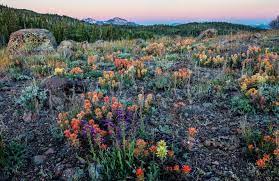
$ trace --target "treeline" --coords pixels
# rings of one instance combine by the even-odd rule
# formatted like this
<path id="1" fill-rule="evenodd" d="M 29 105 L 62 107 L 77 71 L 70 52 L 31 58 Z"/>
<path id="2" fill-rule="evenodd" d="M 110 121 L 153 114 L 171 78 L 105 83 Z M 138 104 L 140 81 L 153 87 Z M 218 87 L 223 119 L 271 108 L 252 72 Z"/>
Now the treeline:
<path id="1" fill-rule="evenodd" d="M 57 41 L 60 42 L 63 40 L 70 39 L 77 41 L 84 41 L 93 42 L 97 40 L 108 40 L 131 39 L 139 38 L 146 39 L 164 35 L 173 36 L 179 35 L 182 36 L 197 36 L 202 31 L 209 28 L 216 28 L 220 34 L 227 34 L 234 33 L 238 31 L 258 31 L 258 29 L 249 26 L 232 24 L 223 22 L 201 23 L 192 23 L 175 26 L 163 25 L 141 26 L 131 26 L 93 25 L 87 24 L 76 19 L 70 17 L 51 14 L 40 14 L 32 11 L 19 9 L 9 8 L 9 7 L 0 5 L 0 45 L 4 45 L 8 42 L 10 34 L 20 29 L 33 28 L 42 28 L 50 30 L 54 35 Z"/>

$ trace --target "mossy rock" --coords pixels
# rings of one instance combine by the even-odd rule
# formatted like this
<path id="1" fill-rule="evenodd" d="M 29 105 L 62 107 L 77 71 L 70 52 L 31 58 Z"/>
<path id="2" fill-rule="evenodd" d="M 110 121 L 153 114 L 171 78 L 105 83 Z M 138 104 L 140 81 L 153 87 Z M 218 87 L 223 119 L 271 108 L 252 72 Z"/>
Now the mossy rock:
<path id="1" fill-rule="evenodd" d="M 8 45 L 8 49 L 9 55 L 13 58 L 22 56 L 39 55 L 43 55 L 47 54 L 52 53 L 54 52 L 57 45 L 56 42 L 55 38 L 51 32 L 47 30 L 43 29 L 22 29 L 11 34 L 10 39 Z"/>

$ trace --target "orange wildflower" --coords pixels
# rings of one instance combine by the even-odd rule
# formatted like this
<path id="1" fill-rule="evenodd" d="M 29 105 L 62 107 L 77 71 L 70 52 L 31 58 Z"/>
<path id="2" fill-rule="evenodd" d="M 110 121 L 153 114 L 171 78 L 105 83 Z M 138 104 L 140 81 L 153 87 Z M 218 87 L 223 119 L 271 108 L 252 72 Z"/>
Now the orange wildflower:
<path id="1" fill-rule="evenodd" d="M 266 164 L 264 160 L 262 159 L 260 159 L 256 161 L 257 166 L 260 168 L 265 168 Z"/>
<path id="2" fill-rule="evenodd" d="M 190 137 L 194 137 L 196 134 L 197 133 L 197 129 L 192 127 L 193 128 L 189 128 L 188 130 L 188 133 Z"/>
<path id="3" fill-rule="evenodd" d="M 102 112 L 100 108 L 96 108 L 95 110 L 95 114 L 97 118 L 102 118 Z"/>
<path id="4" fill-rule="evenodd" d="M 143 149 L 146 147 L 147 143 L 142 139 L 137 139 L 136 144 L 137 147 L 142 150 Z"/>
<path id="5" fill-rule="evenodd" d="M 140 155 L 141 151 L 139 148 L 135 148 L 134 151 L 134 156 L 137 157 Z"/>
<path id="6" fill-rule="evenodd" d="M 85 115 L 85 112 L 81 111 L 79 114 L 78 113 L 76 117 L 81 120 Z"/>
<path id="7" fill-rule="evenodd" d="M 76 131 L 80 129 L 80 120 L 73 118 L 71 122 L 71 126 L 73 130 L 77 130 Z"/>
<path id="8" fill-rule="evenodd" d="M 271 142 L 272 141 L 272 137 L 268 135 L 267 136 L 263 136 L 265 137 L 263 138 L 265 142 Z"/>
<path id="9" fill-rule="evenodd" d="M 266 162 L 268 162 L 270 159 L 270 155 L 268 154 L 264 154 L 263 158 L 262 159 Z"/>
<path id="10" fill-rule="evenodd" d="M 103 98 L 103 99 L 105 103 L 109 103 L 109 97 L 107 96 Z"/>
<path id="11" fill-rule="evenodd" d="M 70 130 L 68 129 L 64 131 L 64 133 L 65 137 L 69 138 L 71 134 Z"/>
<path id="12" fill-rule="evenodd" d="M 279 148 L 278 148 L 274 150 L 273 153 L 278 159 L 279 157 Z"/>
<path id="13" fill-rule="evenodd" d="M 89 120 L 88 124 L 89 122 L 89 125 L 93 126 L 94 124 L 94 120 L 92 119 L 90 120 Z"/>
<path id="14" fill-rule="evenodd" d="M 139 167 L 139 168 L 136 169 L 136 176 L 139 177 L 144 177 L 144 173 L 143 169 Z"/>
<path id="15" fill-rule="evenodd" d="M 186 173 L 187 174 L 191 172 L 191 167 L 188 165 L 183 165 L 181 171 L 182 169 L 182 173 Z"/>
<path id="16" fill-rule="evenodd" d="M 157 149 L 158 148 L 154 145 L 153 145 L 149 148 L 150 152 L 155 153 Z"/>
<path id="17" fill-rule="evenodd" d="M 91 65 L 97 60 L 97 56 L 89 56 L 87 61 L 89 65 Z"/>
<path id="18" fill-rule="evenodd" d="M 112 119 L 113 115 L 112 112 L 108 112 L 107 114 L 107 118 L 110 119 Z"/>
<path id="19" fill-rule="evenodd" d="M 83 71 L 80 67 L 76 67 L 74 68 L 69 72 L 72 74 L 82 74 L 83 72 Z"/>
<path id="20" fill-rule="evenodd" d="M 180 170 L 179 165 L 175 165 L 174 167 L 173 165 L 173 171 L 179 171 Z"/>
<path id="21" fill-rule="evenodd" d="M 105 144 L 101 144 L 100 147 L 102 150 L 105 150 L 109 147 Z"/>
<path id="22" fill-rule="evenodd" d="M 249 144 L 248 146 L 248 150 L 251 152 L 254 148 L 253 144 Z"/>
<path id="23" fill-rule="evenodd" d="M 86 99 L 84 102 L 84 109 L 87 111 L 85 112 L 90 112 L 91 107 L 91 103 L 90 100 Z"/>

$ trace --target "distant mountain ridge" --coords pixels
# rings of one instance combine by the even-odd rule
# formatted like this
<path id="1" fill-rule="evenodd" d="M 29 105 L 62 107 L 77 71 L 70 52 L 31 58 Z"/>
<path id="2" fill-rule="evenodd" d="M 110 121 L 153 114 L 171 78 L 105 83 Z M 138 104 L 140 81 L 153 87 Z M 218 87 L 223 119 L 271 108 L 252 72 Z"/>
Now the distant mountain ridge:
<path id="1" fill-rule="evenodd" d="M 129 26 L 135 26 L 139 25 L 133 22 L 130 22 L 125 19 L 117 17 L 115 17 L 106 21 L 101 21 L 91 18 L 87 18 L 80 20 L 82 21 L 89 24 L 104 25 L 114 25 Z"/>
<path id="2" fill-rule="evenodd" d="M 37 28 L 42 29 L 46 29 L 53 33 L 58 43 L 64 40 L 72 40 L 80 42 L 84 41 L 93 42 L 100 40 L 108 40 L 106 41 L 129 39 L 149 39 L 162 36 L 187 36 L 196 37 L 204 30 L 212 28 L 216 29 L 220 35 L 234 34 L 240 31 L 258 32 L 262 30 L 251 26 L 221 22 L 206 22 L 198 23 L 196 22 L 183 24 L 177 23 L 170 25 L 166 24 L 148 25 L 142 25 L 134 26 L 138 24 L 117 17 L 103 22 L 88 18 L 82 21 L 79 19 L 67 16 L 63 16 L 55 14 L 44 14 L 24 9 L 11 8 L 0 4 L 0 46 L 6 45 L 8 43 L 10 34 L 21 29 Z M 104 24 L 104 26 L 100 26 L 97 24 Z M 132 26 L 126 26 L 127 25 L 134 25 Z M 123 24 L 124 26 L 118 26 Z"/>

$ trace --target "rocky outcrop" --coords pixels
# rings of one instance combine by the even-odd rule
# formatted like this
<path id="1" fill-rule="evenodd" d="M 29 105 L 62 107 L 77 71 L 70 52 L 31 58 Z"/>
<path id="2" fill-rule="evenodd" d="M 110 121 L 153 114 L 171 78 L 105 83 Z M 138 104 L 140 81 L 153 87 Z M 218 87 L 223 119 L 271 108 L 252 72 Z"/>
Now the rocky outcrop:
<path id="1" fill-rule="evenodd" d="M 15 57 L 33 55 L 42 55 L 54 52 L 57 44 L 55 38 L 51 32 L 47 30 L 43 29 L 22 29 L 11 34 L 10 39 L 8 45 L 8 50 L 9 54 L 11 57 Z"/>
<path id="2" fill-rule="evenodd" d="M 88 82 L 85 82 L 77 80 L 72 80 L 62 77 L 57 76 L 53 76 L 47 78 L 42 81 L 40 87 L 48 92 L 48 101 L 49 99 L 48 105 L 51 109 L 54 108 L 57 110 L 62 110 L 65 104 L 65 103 L 68 99 L 67 97 L 72 95 L 75 93 L 79 94 L 86 91 Z"/>
<path id="3" fill-rule="evenodd" d="M 64 58 L 70 59 L 75 57 L 77 53 L 83 52 L 81 53 L 87 52 L 85 51 L 89 49 L 89 43 L 87 42 L 76 42 L 72 40 L 65 40 L 61 42 L 57 49 L 57 53 L 58 53 Z"/>
<path id="4" fill-rule="evenodd" d="M 216 35 L 217 37 L 218 31 L 217 30 L 212 28 L 213 29 L 208 29 L 200 33 L 200 36 L 199 34 L 198 39 L 211 38 L 215 37 Z"/>
<path id="5" fill-rule="evenodd" d="M 71 58 L 74 54 L 75 50 L 76 52 L 77 47 L 77 43 L 75 41 L 71 40 L 65 40 L 61 42 L 57 49 L 57 51 L 62 57 L 67 58 Z"/>

